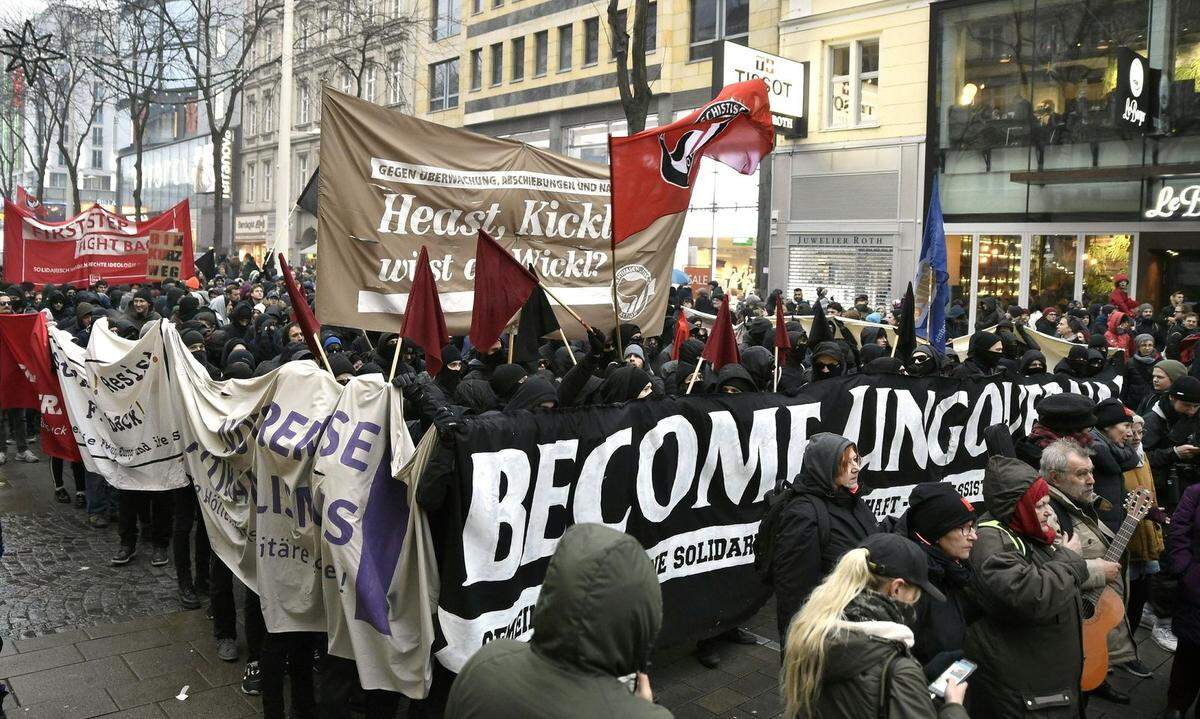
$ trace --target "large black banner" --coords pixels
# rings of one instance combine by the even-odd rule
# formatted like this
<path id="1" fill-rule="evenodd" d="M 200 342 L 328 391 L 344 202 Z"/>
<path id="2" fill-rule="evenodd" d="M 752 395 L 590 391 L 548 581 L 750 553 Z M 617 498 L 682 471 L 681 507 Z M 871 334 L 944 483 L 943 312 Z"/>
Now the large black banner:
<path id="1" fill-rule="evenodd" d="M 1004 422 L 1016 436 L 1026 433 L 1036 417 L 1034 406 L 1044 396 L 1068 391 L 1100 399 L 1119 394 L 1119 380 L 1112 369 L 1086 383 L 1056 379 L 967 381 L 860 375 L 808 385 L 796 398 L 764 393 L 631 402 L 621 407 L 592 407 L 543 412 L 493 413 L 465 421 L 455 436 L 456 474 L 442 519 L 448 524 L 440 559 L 441 579 L 438 614 L 446 644 L 436 656 L 454 672 L 482 645 L 496 638 L 528 639 L 532 630 L 532 613 L 548 561 L 567 526 L 579 522 L 601 522 L 637 537 L 655 564 L 663 590 L 664 624 L 660 645 L 696 638 L 738 621 L 761 606 L 768 593 L 753 570 L 753 544 L 767 491 L 798 476 L 808 437 L 825 430 L 843 435 L 858 443 L 868 501 L 878 516 L 903 513 L 912 484 L 932 480 L 951 481 L 965 498 L 979 500 L 986 452 L 983 429 Z"/>

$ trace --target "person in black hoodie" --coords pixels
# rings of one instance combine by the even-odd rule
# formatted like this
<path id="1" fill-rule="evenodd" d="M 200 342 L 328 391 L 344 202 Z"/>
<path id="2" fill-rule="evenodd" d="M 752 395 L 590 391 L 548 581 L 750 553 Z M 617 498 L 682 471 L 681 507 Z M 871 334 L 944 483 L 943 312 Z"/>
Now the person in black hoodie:
<path id="1" fill-rule="evenodd" d="M 954 369 L 952 376 L 958 379 L 995 377 L 1007 371 L 1000 365 L 1000 361 L 1004 356 L 1003 344 L 999 336 L 991 332 L 983 331 L 978 331 L 972 336 L 967 360 Z"/>
<path id="2" fill-rule="evenodd" d="M 999 323 L 1002 317 L 997 299 L 989 296 L 990 297 L 984 297 L 980 300 L 979 311 L 975 324 L 975 333 L 979 332 L 995 326 Z"/>
<path id="3" fill-rule="evenodd" d="M 1022 356 L 1019 363 L 1019 371 L 1022 376 L 1032 378 L 1047 380 L 1052 378 L 1047 369 L 1047 361 L 1043 353 L 1038 350 L 1028 350 Z"/>
<path id="4" fill-rule="evenodd" d="M 790 348 L 780 370 L 780 377 L 777 391 L 782 394 L 793 394 L 808 382 L 808 373 L 804 363 L 807 352 L 806 336 L 801 332 L 797 331 L 789 331 L 788 336 Z"/>
<path id="5" fill-rule="evenodd" d="M 529 378 L 520 385 L 504 408 L 505 412 L 521 410 L 552 409 L 557 406 L 557 390 L 550 382 L 543 378 L 535 375 Z"/>
<path id="6" fill-rule="evenodd" d="M 818 344 L 812 353 L 812 362 L 811 381 L 815 382 L 841 376 L 847 373 L 847 363 L 841 347 L 837 342 L 827 341 Z"/>
<path id="7" fill-rule="evenodd" d="M 975 618 L 977 610 L 965 595 L 973 573 L 968 560 L 977 535 L 975 527 L 976 516 L 974 509 L 951 484 L 943 482 L 923 482 L 914 487 L 910 496 L 908 509 L 897 524 L 896 530 L 918 544 L 926 553 L 930 581 L 946 596 L 946 602 L 937 602 L 923 596 L 916 606 L 917 621 L 914 627 L 915 639 L 913 653 L 925 667 L 930 679 L 936 678 L 950 663 L 962 657 L 967 625 Z"/>
<path id="8" fill-rule="evenodd" d="M 863 492 L 858 484 L 859 456 L 855 444 L 842 436 L 824 432 L 811 436 L 805 450 L 800 475 L 792 485 L 780 493 L 778 515 L 768 528 L 771 546 L 764 557 L 776 595 L 779 636 L 785 636 L 788 625 L 808 597 L 846 552 L 856 547 L 869 535 L 880 531 L 874 515 L 862 498 Z"/>
<path id="9" fill-rule="evenodd" d="M 1071 347 L 1067 356 L 1054 367 L 1054 374 L 1073 379 L 1086 379 L 1089 375 L 1090 369 L 1088 363 L 1089 349 L 1085 346 L 1078 345 Z"/>
<path id="10" fill-rule="evenodd" d="M 941 369 L 941 361 L 936 352 L 927 345 L 918 345 L 904 361 L 904 371 L 908 376 L 919 377 L 925 377 L 937 375 Z"/>

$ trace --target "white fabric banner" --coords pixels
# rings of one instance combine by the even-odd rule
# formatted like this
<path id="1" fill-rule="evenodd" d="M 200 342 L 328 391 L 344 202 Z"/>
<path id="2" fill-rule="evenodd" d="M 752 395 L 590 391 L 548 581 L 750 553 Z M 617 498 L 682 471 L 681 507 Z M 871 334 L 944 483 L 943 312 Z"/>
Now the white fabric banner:
<path id="1" fill-rule="evenodd" d="M 176 423 L 167 379 L 170 363 L 164 348 L 160 321 L 135 342 L 122 339 L 109 331 L 106 317 L 93 323 L 90 342 L 86 349 L 75 344 L 70 334 L 52 327 L 49 333 L 51 358 L 59 375 L 63 398 L 86 469 L 103 475 L 115 488 L 159 491 L 179 488 L 188 484 L 182 461 L 182 442 Z"/>

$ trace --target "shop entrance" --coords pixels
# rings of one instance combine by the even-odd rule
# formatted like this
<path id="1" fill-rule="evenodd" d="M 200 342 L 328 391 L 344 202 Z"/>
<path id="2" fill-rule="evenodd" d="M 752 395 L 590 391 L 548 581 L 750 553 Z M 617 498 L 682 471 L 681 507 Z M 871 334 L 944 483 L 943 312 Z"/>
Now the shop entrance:
<path id="1" fill-rule="evenodd" d="M 1183 291 L 1188 302 L 1200 302 L 1200 232 L 1162 232 L 1158 233 L 1142 233 L 1138 266 L 1139 270 L 1137 299 L 1152 304 L 1158 310 L 1168 301 L 1170 293 L 1177 290 Z"/>

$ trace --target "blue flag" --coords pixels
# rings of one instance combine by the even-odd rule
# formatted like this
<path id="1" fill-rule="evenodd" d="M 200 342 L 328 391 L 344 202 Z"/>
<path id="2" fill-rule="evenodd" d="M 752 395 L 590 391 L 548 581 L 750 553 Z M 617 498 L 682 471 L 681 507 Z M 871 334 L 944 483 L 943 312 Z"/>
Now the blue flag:
<path id="1" fill-rule="evenodd" d="M 946 243 L 938 181 L 935 173 L 932 186 L 931 200 L 925 220 L 921 248 L 914 283 L 917 315 L 916 330 L 918 336 L 926 339 L 939 356 L 945 353 L 947 336 L 945 316 L 950 297 L 948 280 Z"/>

